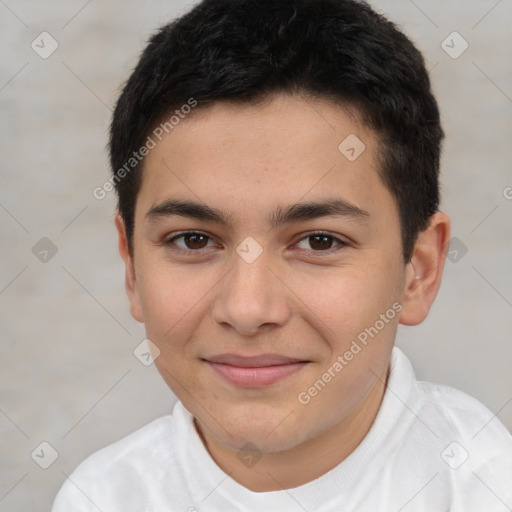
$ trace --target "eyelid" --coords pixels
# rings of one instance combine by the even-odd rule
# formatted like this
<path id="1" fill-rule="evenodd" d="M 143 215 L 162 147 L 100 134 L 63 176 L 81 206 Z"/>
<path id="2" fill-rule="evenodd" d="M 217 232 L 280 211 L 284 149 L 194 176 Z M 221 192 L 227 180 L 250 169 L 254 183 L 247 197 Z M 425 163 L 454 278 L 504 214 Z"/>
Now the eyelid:
<path id="1" fill-rule="evenodd" d="M 337 250 L 336 247 L 339 249 L 348 246 L 349 242 L 327 231 L 315 230 L 314 231 L 303 234 L 299 240 L 293 245 L 296 245 L 306 239 L 315 236 L 326 236 L 338 243 L 336 246 L 322 251 L 308 250 L 312 253 L 316 255 L 330 254 Z M 172 244 L 175 240 L 188 235 L 202 235 L 212 241 L 213 237 L 204 232 L 193 230 L 174 233 L 170 238 L 164 240 L 163 244 L 167 246 Z M 176 247 L 171 250 L 183 254 L 191 255 L 195 253 L 200 254 L 209 247 L 198 249 L 184 249 L 180 247 Z"/>

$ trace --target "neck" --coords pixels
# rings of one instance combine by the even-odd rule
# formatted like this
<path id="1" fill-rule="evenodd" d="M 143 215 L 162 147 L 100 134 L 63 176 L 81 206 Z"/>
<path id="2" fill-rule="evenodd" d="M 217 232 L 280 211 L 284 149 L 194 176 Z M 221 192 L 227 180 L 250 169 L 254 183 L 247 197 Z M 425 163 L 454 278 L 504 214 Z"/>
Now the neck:
<path id="1" fill-rule="evenodd" d="M 254 492 L 262 492 L 294 488 L 320 477 L 338 465 L 354 451 L 369 431 L 379 410 L 387 383 L 387 375 L 384 379 L 378 379 L 364 400 L 354 409 L 350 415 L 322 434 L 290 449 L 278 452 L 258 454 L 261 458 L 254 466 L 248 467 L 239 459 L 237 451 L 223 445 L 213 438 L 194 420 L 195 426 L 206 448 L 218 466 L 240 484 Z"/>

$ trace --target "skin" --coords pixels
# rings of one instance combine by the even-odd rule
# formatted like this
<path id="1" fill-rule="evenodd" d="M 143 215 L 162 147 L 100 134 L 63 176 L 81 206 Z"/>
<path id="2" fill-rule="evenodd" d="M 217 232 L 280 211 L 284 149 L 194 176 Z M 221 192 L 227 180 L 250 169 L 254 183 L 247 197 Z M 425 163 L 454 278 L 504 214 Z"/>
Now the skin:
<path id="1" fill-rule="evenodd" d="M 149 153 L 145 160 L 143 181 L 136 205 L 133 255 L 129 251 L 122 219 L 116 215 L 120 253 L 126 265 L 126 286 L 133 318 L 145 324 L 147 335 L 161 352 L 154 362 L 166 383 L 194 416 L 196 428 L 214 461 L 234 479 L 255 492 L 296 487 L 319 477 L 340 463 L 356 448 L 371 427 L 382 401 L 398 323 L 413 325 L 423 322 L 439 289 L 450 231 L 449 217 L 439 211 L 431 219 L 430 225 L 418 238 L 410 263 L 403 262 L 398 210 L 396 202 L 377 174 L 376 136 L 339 105 L 327 101 L 278 94 L 259 105 L 237 105 L 223 101 L 196 112 L 184 120 Z M 249 355 L 276 353 L 309 361 L 300 371 L 274 384 L 258 388 L 240 388 L 219 377 L 203 359 L 226 352 Z M 267 217 L 277 206 L 339 198 L 367 212 L 368 216 L 326 216 L 269 227 Z M 397 302 L 403 308 L 308 404 L 299 403 L 298 394 L 308 390 L 349 348 L 356 336 L 374 323 Z M 174 215 L 147 216 L 149 210 L 171 198 L 195 201 L 231 215 L 231 226 Z M 355 161 L 349 161 L 337 147 L 350 134 L 355 134 L 367 147 Z M 264 251 L 250 264 L 235 250 L 248 237 L 254 238 Z M 258 459 L 254 465 L 244 463 L 239 455 L 248 442 Z M 185 230 L 198 231 L 206 237 L 170 239 Z M 318 239 L 311 235 L 314 230 L 324 231 L 332 238 Z"/>

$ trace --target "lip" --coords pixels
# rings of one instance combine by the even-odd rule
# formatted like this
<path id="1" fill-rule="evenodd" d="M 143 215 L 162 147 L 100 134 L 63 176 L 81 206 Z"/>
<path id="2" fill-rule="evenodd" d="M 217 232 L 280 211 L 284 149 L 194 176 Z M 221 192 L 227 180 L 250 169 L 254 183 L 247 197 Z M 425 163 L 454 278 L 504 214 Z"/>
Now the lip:
<path id="1" fill-rule="evenodd" d="M 251 388 L 257 388 L 267 386 L 284 379 L 301 370 L 310 361 L 307 361 L 276 354 L 266 354 L 255 356 L 242 356 L 235 354 L 221 354 L 204 360 L 211 367 L 213 371 L 224 379 L 233 384 L 240 387 Z"/>

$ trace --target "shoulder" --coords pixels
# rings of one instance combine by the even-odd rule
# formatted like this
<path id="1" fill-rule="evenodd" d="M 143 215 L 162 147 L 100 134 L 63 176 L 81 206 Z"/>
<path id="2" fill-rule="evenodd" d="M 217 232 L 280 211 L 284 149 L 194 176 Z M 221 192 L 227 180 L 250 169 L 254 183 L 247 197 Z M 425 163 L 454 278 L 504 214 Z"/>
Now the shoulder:
<path id="1" fill-rule="evenodd" d="M 438 448 L 434 451 L 445 485 L 449 487 L 454 510 L 502 510 L 502 504 L 512 505 L 512 435 L 501 422 L 496 414 L 492 412 L 477 399 L 461 391 L 448 386 L 418 381 L 416 385 L 416 391 L 422 398 L 418 415 L 430 428 L 437 442 L 431 445 Z"/>
<path id="2" fill-rule="evenodd" d="M 114 443 L 95 452 L 85 459 L 77 468 L 74 473 L 77 476 L 82 473 L 86 473 L 92 469 L 97 473 L 98 469 L 105 472 L 112 469 L 117 470 L 120 465 L 128 465 L 133 459 L 142 462 L 151 458 L 157 453 L 161 454 L 164 450 L 169 455 L 173 445 L 173 419 L 172 415 L 167 415 L 156 419 Z"/>
<path id="3" fill-rule="evenodd" d="M 501 422 L 496 414 L 489 410 L 482 402 L 462 391 L 449 386 L 422 381 L 415 381 L 415 393 L 419 403 L 422 415 L 436 427 L 440 435 L 454 435 L 463 439 L 490 441 L 494 444 L 500 443 L 512 450 L 512 435 Z"/>
<path id="4" fill-rule="evenodd" d="M 417 380 L 410 361 L 406 355 L 399 349 L 394 347 L 392 364 L 396 366 L 397 377 L 390 383 L 398 388 L 392 390 L 394 395 L 400 395 L 403 402 L 416 419 L 426 426 L 430 428 L 435 436 L 441 439 L 455 438 L 461 440 L 469 440 L 482 444 L 488 442 L 492 445 L 512 450 L 512 435 L 501 422 L 497 414 L 493 412 L 477 399 L 462 391 L 447 385 L 439 384 Z M 400 388 L 406 388 L 406 393 L 400 393 Z M 507 453 L 512 459 L 512 452 Z"/>
<path id="5" fill-rule="evenodd" d="M 143 495 L 145 482 L 149 480 L 157 468 L 162 469 L 161 460 L 171 466 L 175 458 L 174 451 L 176 444 L 176 434 L 172 415 L 166 415 L 151 422 L 116 442 L 93 453 L 80 463 L 70 475 L 66 475 L 66 479 L 54 501 L 52 512 L 69 512 L 69 506 L 73 503 L 73 512 L 83 512 L 100 508 L 108 502 L 116 500 L 116 496 L 126 493 L 127 486 L 136 493 L 139 486 L 139 490 Z"/>
<path id="6" fill-rule="evenodd" d="M 389 463 L 395 468 L 397 478 L 408 475 L 404 484 L 412 482 L 420 488 L 428 481 L 430 492 L 423 492 L 414 500 L 418 506 L 423 498 L 426 507 L 434 508 L 428 500 L 436 498 L 444 503 L 450 503 L 450 510 L 469 512 L 484 510 L 500 511 L 512 506 L 512 435 L 503 424 L 497 415 L 478 400 L 464 392 L 449 386 L 416 380 L 409 360 L 402 352 L 395 350 L 394 360 L 398 378 L 391 382 L 390 401 L 403 403 L 403 411 L 400 422 L 392 432 L 396 450 Z"/>

